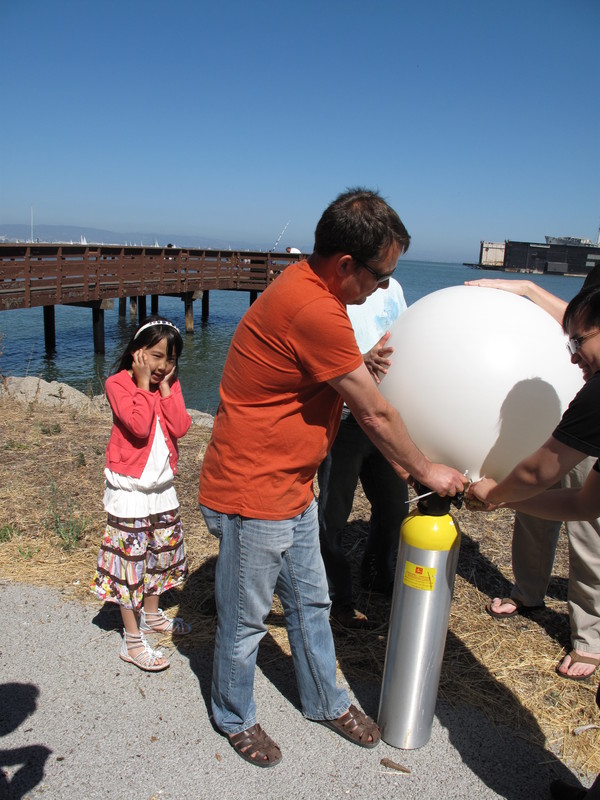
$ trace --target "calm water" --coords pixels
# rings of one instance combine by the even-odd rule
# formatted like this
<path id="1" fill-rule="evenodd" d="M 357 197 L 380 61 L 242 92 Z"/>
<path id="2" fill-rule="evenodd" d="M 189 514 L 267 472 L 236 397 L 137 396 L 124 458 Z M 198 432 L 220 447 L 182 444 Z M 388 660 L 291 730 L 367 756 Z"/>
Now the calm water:
<path id="1" fill-rule="evenodd" d="M 32 375 L 69 384 L 83 391 L 99 394 L 103 391 L 103 383 L 136 327 L 136 317 L 119 317 L 117 300 L 114 309 L 105 313 L 105 336 L 106 354 L 102 356 L 93 354 L 92 314 L 90 309 L 56 306 L 56 353 L 50 356 L 45 354 L 43 334 L 43 313 L 41 308 L 0 312 L 0 370 L 0 374 L 18 376 Z M 187 407 L 214 413 L 218 403 L 218 388 L 222 369 L 232 335 L 249 302 L 248 292 L 210 291 L 210 315 L 206 322 L 201 322 L 200 301 L 195 304 L 195 332 L 186 336 L 180 367 L 180 378 Z M 501 272 L 476 270 L 462 265 L 401 260 L 395 276 L 402 285 L 409 305 L 425 295 L 442 288 L 458 285 L 479 277 L 517 277 L 528 278 L 565 300 L 570 300 L 581 288 L 584 279 L 549 275 L 514 275 Z M 177 298 L 160 297 L 159 311 L 184 330 L 184 303 Z"/>

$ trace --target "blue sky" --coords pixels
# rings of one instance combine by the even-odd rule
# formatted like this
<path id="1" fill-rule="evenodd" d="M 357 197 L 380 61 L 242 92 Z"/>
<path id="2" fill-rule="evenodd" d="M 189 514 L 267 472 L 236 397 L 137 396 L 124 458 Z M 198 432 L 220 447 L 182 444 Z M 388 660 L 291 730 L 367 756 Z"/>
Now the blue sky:
<path id="1" fill-rule="evenodd" d="M 216 237 L 270 248 L 289 221 L 278 250 L 290 244 L 311 250 L 315 225 L 324 207 L 341 191 L 356 184 L 378 189 L 400 215 L 412 236 L 411 258 L 444 261 L 477 260 L 480 240 L 543 240 L 544 234 L 597 238 L 600 219 L 600 127 L 598 35 L 600 16 L 599 0 L 360 0 L 279 0 L 171 0 L 0 0 L 2 124 L 0 128 L 0 223 L 29 223 L 31 206 L 37 223 Z"/>

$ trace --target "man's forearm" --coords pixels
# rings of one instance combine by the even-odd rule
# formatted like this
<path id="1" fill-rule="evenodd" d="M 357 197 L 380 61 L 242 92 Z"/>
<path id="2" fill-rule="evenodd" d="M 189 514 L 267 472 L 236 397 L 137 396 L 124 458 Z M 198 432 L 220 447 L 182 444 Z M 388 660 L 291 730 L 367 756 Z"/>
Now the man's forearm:
<path id="1" fill-rule="evenodd" d="M 398 412 L 390 406 L 386 413 L 375 417 L 355 415 L 356 420 L 366 434 L 380 451 L 390 462 L 399 473 L 408 473 L 418 481 L 425 482 L 429 473 L 431 462 L 419 449 L 412 440 Z"/>

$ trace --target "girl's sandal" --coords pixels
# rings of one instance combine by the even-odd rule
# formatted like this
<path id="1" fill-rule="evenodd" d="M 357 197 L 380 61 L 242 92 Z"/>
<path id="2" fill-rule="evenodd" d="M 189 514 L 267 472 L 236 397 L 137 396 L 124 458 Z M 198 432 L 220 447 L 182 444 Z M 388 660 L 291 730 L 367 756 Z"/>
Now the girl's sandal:
<path id="1" fill-rule="evenodd" d="M 171 619 L 167 617 L 161 608 L 156 612 L 146 612 L 143 608 L 140 613 L 140 620 L 139 625 L 140 631 L 147 633 L 167 633 L 175 635 L 188 635 L 191 631 L 191 626 L 184 622 L 182 618 L 178 617 Z"/>
<path id="2" fill-rule="evenodd" d="M 169 661 L 164 658 L 161 651 L 152 649 L 141 632 L 137 635 L 128 633 L 124 628 L 123 633 L 123 640 L 120 653 L 120 658 L 128 663 L 132 663 L 143 671 L 154 672 L 162 671 L 170 666 Z M 130 650 L 137 650 L 143 648 L 138 654 L 134 656 L 130 655 Z"/>

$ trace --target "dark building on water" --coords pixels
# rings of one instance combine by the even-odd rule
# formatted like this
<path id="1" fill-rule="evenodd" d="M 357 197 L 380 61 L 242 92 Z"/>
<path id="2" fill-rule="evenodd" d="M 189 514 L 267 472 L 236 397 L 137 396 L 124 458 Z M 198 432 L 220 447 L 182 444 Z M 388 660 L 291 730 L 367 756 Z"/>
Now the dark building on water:
<path id="1" fill-rule="evenodd" d="M 481 241 L 479 267 L 486 269 L 501 269 L 512 272 L 533 273 L 548 273 L 581 276 L 587 275 L 593 267 L 600 263 L 600 245 L 587 240 L 564 237 L 546 237 L 546 243 L 519 242 L 507 240 L 503 243 Z"/>

